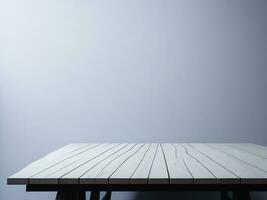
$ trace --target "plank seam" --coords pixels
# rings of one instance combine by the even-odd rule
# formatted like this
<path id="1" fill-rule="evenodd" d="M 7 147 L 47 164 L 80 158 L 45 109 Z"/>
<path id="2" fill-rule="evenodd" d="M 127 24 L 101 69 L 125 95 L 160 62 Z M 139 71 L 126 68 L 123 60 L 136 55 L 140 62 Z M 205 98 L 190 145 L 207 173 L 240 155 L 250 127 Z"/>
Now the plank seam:
<path id="1" fill-rule="evenodd" d="M 163 147 L 162 149 L 162 144 L 160 144 L 161 150 L 162 150 L 165 163 L 167 171 L 168 177 L 168 181 L 170 185 L 170 175 L 167 163 L 165 153 Z"/>
<path id="2" fill-rule="evenodd" d="M 182 160 L 184 165 L 188 171 L 193 180 L 193 183 L 195 183 L 195 180 L 193 175 L 190 171 L 184 159 L 183 155 L 181 155 L 181 160 Z M 177 149 L 175 145 L 173 144 L 172 144 L 175 149 L 175 156 L 177 160 L 178 158 L 178 154 L 179 154 Z"/>
<path id="3" fill-rule="evenodd" d="M 227 155 L 234 158 L 235 159 L 236 159 L 251 166 L 252 167 L 257 169 L 261 171 L 266 173 L 267 172 L 258 167 L 253 165 L 252 164 L 238 158 L 239 157 L 233 156 L 233 155 L 222 150 L 218 148 L 208 145 L 209 146 L 212 148 L 217 149 L 217 150 L 222 152 Z"/>
<path id="4" fill-rule="evenodd" d="M 116 146 L 110 147 L 110 148 L 95 156 L 89 160 L 88 160 L 85 162 L 76 167 L 65 174 L 59 177 L 60 178 L 71 172 L 80 167 L 95 159 L 105 153 L 109 151 L 114 148 L 119 146 L 119 144 L 116 144 Z M 57 171 L 58 171 L 64 168 L 70 166 L 68 165 L 58 170 Z M 82 157 L 81 159 L 80 159 L 74 162 L 77 162 L 83 159 Z M 56 171 L 54 172 L 52 174 L 56 172 Z"/>
<path id="5" fill-rule="evenodd" d="M 100 175 L 108 165 L 118 158 L 122 155 L 128 152 L 134 148 L 137 144 L 135 142 L 134 146 L 131 147 L 131 148 L 124 152 L 118 155 L 113 159 L 106 164 L 96 176 L 96 177 L 100 176 Z"/>
<path id="6" fill-rule="evenodd" d="M 185 145 L 182 145 L 185 150 L 186 154 L 191 157 L 191 158 L 195 160 L 207 170 L 211 173 L 214 178 L 216 178 L 216 183 L 217 182 L 219 181 L 217 179 L 218 179 L 210 170 L 210 169 L 205 166 L 205 165 L 192 155 L 190 154 L 186 148 L 186 147 L 183 146 Z"/>
<path id="7" fill-rule="evenodd" d="M 147 184 L 149 184 L 149 179 L 152 169 L 155 159 L 158 149 L 159 145 L 158 143 L 157 146 L 153 159 L 152 163 L 150 167 L 149 174 L 148 175 Z"/>
<path id="8" fill-rule="evenodd" d="M 60 163 L 70 158 L 72 158 L 78 155 L 79 154 L 74 154 L 76 155 L 73 155 L 69 157 L 67 157 L 67 158 L 60 161 L 46 168 L 31 176 L 30 177 L 29 179 L 34 177 L 35 176 L 48 169 L 54 166 L 55 166 Z M 96 145 L 85 150 L 79 153 L 80 154 L 90 150 L 102 144 L 96 144 Z"/>
<path id="9" fill-rule="evenodd" d="M 251 155 L 258 156 L 260 158 L 267 159 L 267 157 L 265 157 L 261 155 L 254 153 L 251 152 L 245 149 L 243 149 L 239 147 L 237 147 L 231 144 L 225 144 L 228 146 L 232 148 L 233 148 L 237 149 L 246 153 L 253 154 Z"/>
<path id="10" fill-rule="evenodd" d="M 52 160 L 55 160 L 60 157 L 63 156 L 67 155 L 76 151 L 87 147 L 93 144 L 89 144 L 81 147 L 76 148 L 78 149 L 71 150 L 71 151 L 64 154 L 58 156 L 54 159 Z M 50 155 L 51 154 L 56 153 L 57 150 L 54 150 L 54 151 L 47 154 L 43 157 L 44 158 Z M 61 148 L 63 148 L 69 146 L 67 145 L 66 145 Z M 43 158 L 40 159 L 38 160 L 42 160 L 41 159 Z"/>
<path id="11" fill-rule="evenodd" d="M 72 149 L 68 152 L 66 152 L 58 155 L 57 154 L 55 158 L 49 158 L 49 156 L 54 154 L 57 153 L 59 152 L 57 151 L 61 151 L 65 148 L 69 147 L 71 144 L 66 145 L 60 148 L 49 153 L 48 153 L 41 158 L 36 160 L 29 164 L 21 170 L 15 174 L 19 173 L 25 169 L 30 168 L 28 167 L 32 167 L 37 164 L 40 164 L 40 162 L 45 161 L 49 162 L 47 163 L 49 164 L 53 163 L 55 161 L 59 158 L 63 156 L 67 156 L 67 155 L 72 153 L 76 151 L 84 148 L 88 148 L 88 146 L 94 145 L 90 143 L 84 146 Z M 35 172 L 38 173 L 40 172 Z M 75 144 L 74 142 L 73 144 Z M 45 168 L 44 170 L 46 170 Z"/>
<path id="12" fill-rule="evenodd" d="M 197 151 L 204 155 L 206 157 L 213 161 L 222 167 L 226 170 L 228 171 L 237 177 L 241 183 L 241 178 L 236 174 L 222 165 L 207 155 L 193 146 L 194 145 L 188 144 Z"/>
<path id="13" fill-rule="evenodd" d="M 106 158 L 102 159 L 101 161 L 97 163 L 89 169 L 84 172 L 83 174 L 78 177 L 79 181 L 78 179 L 78 183 L 80 183 L 80 178 L 90 171 L 92 169 L 98 165 L 99 164 L 105 161 Z M 124 146 L 113 153 L 113 154 L 117 153 L 123 149 L 128 145 L 126 143 Z"/>
<path id="14" fill-rule="evenodd" d="M 123 164 L 135 154 L 137 153 L 135 152 L 138 152 L 142 147 L 143 149 L 144 144 L 140 147 L 128 157 L 117 167 L 118 168 L 114 170 L 108 178 L 108 184 L 110 180 L 110 178 Z"/>
<path id="15" fill-rule="evenodd" d="M 132 178 L 132 177 L 135 173 L 138 168 L 144 159 L 152 144 L 150 144 L 148 148 L 144 154 L 142 158 L 138 164 L 134 171 L 131 175 L 129 179 L 130 179 L 130 183 Z"/>

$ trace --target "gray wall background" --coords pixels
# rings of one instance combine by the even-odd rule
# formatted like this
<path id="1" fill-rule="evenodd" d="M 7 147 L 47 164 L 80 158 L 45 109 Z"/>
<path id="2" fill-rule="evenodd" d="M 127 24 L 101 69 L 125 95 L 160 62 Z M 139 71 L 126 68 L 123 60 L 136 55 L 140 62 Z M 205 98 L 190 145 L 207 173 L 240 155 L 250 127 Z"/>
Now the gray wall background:
<path id="1" fill-rule="evenodd" d="M 73 142 L 252 142 L 267 145 L 267 0 L 202 0 L 198 1 L 188 0 L 134 0 L 46 0 L 1 0 L 0 5 L 0 178 L 0 200 L 19 199 L 23 200 L 40 199 L 53 199 L 54 194 L 40 193 L 26 193 L 23 186 L 6 186 L 6 178 L 10 175 L 41 156 L 63 145 Z M 166 194 L 128 193 L 115 193 L 113 199 L 149 199 L 161 198 Z M 200 194 L 177 193 L 168 195 L 166 199 L 174 199 L 180 196 L 189 199 L 193 198 L 214 199 L 218 198 L 218 193 Z M 253 199 L 264 199 L 263 194 L 255 193 Z"/>

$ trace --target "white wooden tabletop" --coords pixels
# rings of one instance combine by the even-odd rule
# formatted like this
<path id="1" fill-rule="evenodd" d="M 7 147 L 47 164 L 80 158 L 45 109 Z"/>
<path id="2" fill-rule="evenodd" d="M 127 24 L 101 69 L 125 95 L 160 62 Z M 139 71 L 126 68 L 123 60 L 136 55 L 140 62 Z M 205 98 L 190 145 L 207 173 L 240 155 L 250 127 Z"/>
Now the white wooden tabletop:
<path id="1" fill-rule="evenodd" d="M 87 143 L 85 144 L 70 144 L 48 154 L 42 158 L 30 164 L 20 171 L 7 179 L 8 184 L 93 184 L 267 184 L 267 147 L 254 144 L 219 144 L 173 143 L 163 143 L 159 144 L 155 143 L 148 144 L 124 143 Z"/>

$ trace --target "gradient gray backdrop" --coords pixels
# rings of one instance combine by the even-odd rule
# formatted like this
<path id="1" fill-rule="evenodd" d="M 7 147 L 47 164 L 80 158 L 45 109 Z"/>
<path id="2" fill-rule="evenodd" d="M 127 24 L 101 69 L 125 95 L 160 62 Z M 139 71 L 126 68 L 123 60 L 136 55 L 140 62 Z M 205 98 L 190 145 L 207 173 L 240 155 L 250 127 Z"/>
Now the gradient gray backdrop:
<path id="1" fill-rule="evenodd" d="M 44 193 L 26 193 L 24 186 L 6 186 L 6 178 L 29 163 L 51 151 L 71 142 L 252 142 L 267 145 L 267 0 L 98 0 L 1 0 L 0 5 L 0 176 L 0 200 L 18 199 L 23 200 L 39 199 L 44 200 L 53 199 L 54 194 Z M 156 199 L 154 198 L 176 199 L 180 196 L 187 198 L 217 199 L 218 193 L 206 194 L 153 194 L 115 193 L 113 199 Z M 253 194 L 254 199 L 264 199 L 263 194 Z"/>

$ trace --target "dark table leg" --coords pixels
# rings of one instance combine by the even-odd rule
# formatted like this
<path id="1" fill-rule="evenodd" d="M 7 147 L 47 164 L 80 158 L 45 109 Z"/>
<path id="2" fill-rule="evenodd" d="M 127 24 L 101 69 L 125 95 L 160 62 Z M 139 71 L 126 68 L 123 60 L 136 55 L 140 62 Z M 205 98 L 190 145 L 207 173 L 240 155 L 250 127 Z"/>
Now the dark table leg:
<path id="1" fill-rule="evenodd" d="M 90 200 L 99 200 L 100 198 L 100 192 L 98 191 L 91 191 L 91 193 Z"/>
<path id="2" fill-rule="evenodd" d="M 251 198 L 250 199 L 250 195 L 249 191 L 234 191 L 233 194 L 233 199 L 236 200 L 250 200 Z"/>
<path id="3" fill-rule="evenodd" d="M 230 199 L 229 195 L 227 191 L 222 191 L 221 194 L 221 198 L 219 199 L 224 200 L 231 200 L 231 197 Z"/>
<path id="4" fill-rule="evenodd" d="M 57 193 L 56 200 L 83 200 L 87 199 L 85 197 L 85 195 L 86 197 L 85 192 L 78 192 L 62 191 L 58 191 Z"/>
<path id="5" fill-rule="evenodd" d="M 105 195 L 102 199 L 103 200 L 111 200 L 111 191 L 107 191 Z"/>

